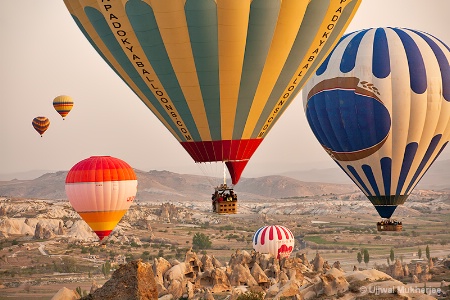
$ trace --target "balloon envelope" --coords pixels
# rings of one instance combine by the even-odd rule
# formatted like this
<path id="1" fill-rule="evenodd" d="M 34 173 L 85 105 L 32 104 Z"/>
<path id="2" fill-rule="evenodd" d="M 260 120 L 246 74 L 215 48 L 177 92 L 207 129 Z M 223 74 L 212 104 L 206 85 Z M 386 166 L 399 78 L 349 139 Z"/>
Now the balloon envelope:
<path id="1" fill-rule="evenodd" d="M 414 30 L 399 28 L 375 28 L 355 32 L 344 36 L 303 90 L 304 107 L 308 122 L 314 134 L 325 150 L 358 186 L 365 194 L 383 218 L 390 218 L 397 206 L 404 203 L 413 189 L 444 148 L 449 140 L 450 128 L 449 124 L 450 110 L 450 55 L 449 48 L 436 38 L 426 33 Z"/>
<path id="2" fill-rule="evenodd" d="M 61 95 L 56 97 L 53 101 L 53 105 L 56 111 L 61 115 L 64 120 L 65 118 L 71 110 L 74 104 L 72 99 L 70 96 L 62 95 Z"/>
<path id="3" fill-rule="evenodd" d="M 134 200 L 137 190 L 137 181 L 136 176 L 132 168 L 125 162 L 117 158 L 106 156 L 93 156 L 79 162 L 73 166 L 67 175 L 65 183 L 65 188 L 67 196 L 73 208 L 98 236 L 100 240 L 109 235 L 127 211 Z"/>
<path id="4" fill-rule="evenodd" d="M 47 117 L 41 116 L 37 116 L 39 117 L 35 117 L 32 122 L 32 125 L 37 132 L 42 136 L 47 129 L 48 129 L 50 125 L 50 121 Z"/>
<path id="5" fill-rule="evenodd" d="M 101 2 L 93 0 L 64 0 L 65 4 L 82 32 L 111 68 L 117 73 L 175 137 L 196 162 L 225 161 L 233 182 L 237 183 L 245 166 L 270 129 L 310 76 L 344 32 L 362 0 L 332 1 L 312 0 L 308 1 L 290 0 L 130 0 Z"/>
<path id="6" fill-rule="evenodd" d="M 283 226 L 279 225 L 273 225 L 269 226 L 264 226 L 258 229 L 255 233 L 253 237 L 253 247 L 256 252 L 263 253 L 271 254 L 275 257 L 279 259 L 285 257 L 289 257 L 293 249 L 295 242 L 294 237 L 291 231 L 287 228 Z"/>

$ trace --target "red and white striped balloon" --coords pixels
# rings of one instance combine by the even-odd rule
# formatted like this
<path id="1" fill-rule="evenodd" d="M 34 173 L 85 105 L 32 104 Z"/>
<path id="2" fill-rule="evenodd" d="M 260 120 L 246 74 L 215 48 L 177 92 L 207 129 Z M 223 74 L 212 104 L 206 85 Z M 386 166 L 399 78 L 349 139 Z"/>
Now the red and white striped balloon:
<path id="1" fill-rule="evenodd" d="M 68 198 L 72 206 L 97 235 L 100 240 L 109 235 L 125 214 L 129 208 L 133 201 L 137 192 L 137 180 L 136 175 L 132 168 L 125 162 L 117 158 L 109 156 L 93 156 L 75 164 L 67 174 L 65 187 Z"/>
<path id="2" fill-rule="evenodd" d="M 272 225 L 259 228 L 255 233 L 253 237 L 253 246 L 254 250 L 260 253 L 266 253 L 271 254 L 278 259 L 285 257 L 289 257 L 293 249 L 295 241 L 294 235 L 292 233 L 289 229 L 283 226 L 279 225 Z"/>

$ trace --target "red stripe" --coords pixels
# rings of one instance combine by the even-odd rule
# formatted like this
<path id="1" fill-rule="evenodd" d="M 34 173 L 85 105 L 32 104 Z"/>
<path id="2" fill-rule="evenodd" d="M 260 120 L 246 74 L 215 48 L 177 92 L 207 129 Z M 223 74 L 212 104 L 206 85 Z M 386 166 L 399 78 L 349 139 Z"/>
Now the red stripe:
<path id="1" fill-rule="evenodd" d="M 282 240 L 283 238 L 280 228 L 280 227 L 283 228 L 280 226 L 275 226 L 275 227 L 277 231 L 278 240 Z"/>
<path id="2" fill-rule="evenodd" d="M 273 226 L 270 226 L 269 233 L 269 240 L 273 240 L 274 239 L 274 235 L 273 232 L 274 234 Z"/>
<path id="3" fill-rule="evenodd" d="M 238 160 L 246 158 L 246 156 L 244 156 L 245 150 L 249 142 L 249 140 L 240 140 L 237 151 L 236 158 L 234 159 Z"/>
<path id="4" fill-rule="evenodd" d="M 239 180 L 244 169 L 248 161 L 261 143 L 263 139 L 246 139 L 242 140 L 225 140 L 211 141 L 189 142 L 181 142 L 181 144 L 193 159 L 196 162 L 202 162 L 225 161 L 229 170 L 233 184 L 236 184 Z"/>
<path id="5" fill-rule="evenodd" d="M 206 141 L 208 142 L 203 142 L 203 145 L 205 149 L 206 153 L 207 161 L 216 161 L 220 160 L 216 158 L 214 151 L 213 142 L 211 141 Z"/>
<path id="6" fill-rule="evenodd" d="M 217 160 L 222 159 L 224 159 L 223 150 L 224 143 L 220 141 L 214 141 L 212 142 L 214 151 L 215 158 L 217 158 Z"/>
<path id="7" fill-rule="evenodd" d="M 280 226 L 283 231 L 284 231 L 286 238 L 286 239 L 290 239 L 289 232 L 288 234 L 288 229 L 282 226 Z"/>
<path id="8" fill-rule="evenodd" d="M 264 245 L 265 243 L 265 234 L 268 228 L 269 227 L 265 227 L 262 232 L 261 235 L 261 245 Z"/>
<path id="9" fill-rule="evenodd" d="M 230 140 L 226 140 L 221 142 L 222 144 L 222 156 L 223 160 L 229 160 L 231 156 L 231 145 L 232 141 Z"/>
<path id="10" fill-rule="evenodd" d="M 108 236 L 109 236 L 112 231 L 113 230 L 106 230 L 104 231 L 95 231 L 95 232 L 101 241 L 102 239 Z"/>
<path id="11" fill-rule="evenodd" d="M 66 183 L 89 182 L 119 181 L 128 180 L 137 180 L 136 175 L 131 167 L 125 162 L 117 158 L 109 156 L 93 156 L 83 160 L 74 165 L 68 173 L 66 177 Z"/>

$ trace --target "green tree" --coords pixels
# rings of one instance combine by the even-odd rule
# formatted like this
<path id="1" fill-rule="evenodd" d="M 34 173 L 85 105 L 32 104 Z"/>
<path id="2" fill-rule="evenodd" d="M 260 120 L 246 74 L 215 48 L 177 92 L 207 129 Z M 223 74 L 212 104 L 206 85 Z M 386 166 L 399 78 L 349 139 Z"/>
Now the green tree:
<path id="1" fill-rule="evenodd" d="M 361 252 L 358 252 L 357 255 L 357 260 L 359 264 L 362 262 L 362 256 Z"/>
<path id="2" fill-rule="evenodd" d="M 366 268 L 370 260 L 369 253 L 367 249 L 364 249 L 364 251 L 363 255 L 364 261 L 366 265 Z"/>
<path id="3" fill-rule="evenodd" d="M 157 255 L 159 257 L 164 257 L 164 250 L 162 249 L 160 249 Z"/>
<path id="4" fill-rule="evenodd" d="M 211 242 L 209 237 L 202 233 L 195 233 L 193 237 L 193 248 L 198 250 L 199 249 L 210 249 L 212 245 L 212 242 Z"/>
<path id="5" fill-rule="evenodd" d="M 77 287 L 76 288 L 76 292 L 77 292 L 79 296 L 84 297 L 88 295 L 88 292 L 86 290 L 82 290 L 80 286 L 79 286 Z"/>
<path id="6" fill-rule="evenodd" d="M 391 262 L 393 262 L 395 258 L 394 250 L 395 249 L 391 248 L 390 253 L 390 258 Z"/>
<path id="7" fill-rule="evenodd" d="M 430 255 L 430 252 L 429 245 L 427 245 L 426 248 L 426 256 L 429 261 L 431 257 Z"/>
<path id="8" fill-rule="evenodd" d="M 106 279 L 110 273 L 111 268 L 111 264 L 109 260 L 107 260 L 102 266 L 102 272 L 105 277 Z"/>
<path id="9" fill-rule="evenodd" d="M 422 256 L 422 251 L 420 247 L 418 250 L 418 256 L 420 260 Z"/>

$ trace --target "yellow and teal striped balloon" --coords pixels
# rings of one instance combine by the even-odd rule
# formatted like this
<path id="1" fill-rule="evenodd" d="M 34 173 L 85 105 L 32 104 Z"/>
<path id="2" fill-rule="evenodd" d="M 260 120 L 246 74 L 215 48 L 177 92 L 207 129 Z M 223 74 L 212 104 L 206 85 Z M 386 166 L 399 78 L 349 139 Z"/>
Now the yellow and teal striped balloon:
<path id="1" fill-rule="evenodd" d="M 73 107 L 74 103 L 71 97 L 66 95 L 61 95 L 56 97 L 53 101 L 53 105 L 56 111 L 60 114 L 63 119 L 63 121 Z"/>
<path id="2" fill-rule="evenodd" d="M 196 162 L 222 161 L 227 164 L 233 183 L 237 183 L 246 164 L 276 121 L 343 34 L 362 0 L 112 0 L 108 1 L 92 0 L 64 0 L 77 25 L 92 45 L 109 65 L 126 83 L 177 139 Z"/>

